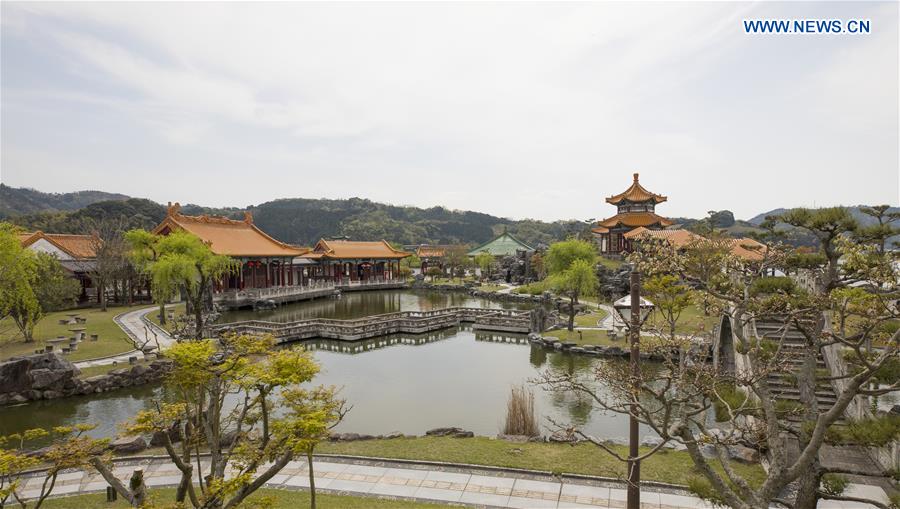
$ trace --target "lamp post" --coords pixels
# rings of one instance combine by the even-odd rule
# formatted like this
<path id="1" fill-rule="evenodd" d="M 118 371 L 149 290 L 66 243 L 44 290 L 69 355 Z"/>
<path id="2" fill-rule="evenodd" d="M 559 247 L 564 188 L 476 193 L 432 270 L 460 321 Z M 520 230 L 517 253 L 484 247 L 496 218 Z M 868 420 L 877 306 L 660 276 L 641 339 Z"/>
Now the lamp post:
<path id="1" fill-rule="evenodd" d="M 654 306 L 651 302 L 640 297 L 640 271 L 632 270 L 630 280 L 630 295 L 622 298 L 613 303 L 613 307 L 623 320 L 628 328 L 630 335 L 630 358 L 634 387 L 634 398 L 638 397 L 640 390 L 640 359 L 639 355 L 640 333 L 641 326 L 648 316 Z M 640 509 L 640 462 L 637 458 L 639 454 L 639 441 L 637 411 L 637 402 L 632 402 L 630 410 L 629 433 L 628 482 L 627 493 L 627 509 Z"/>

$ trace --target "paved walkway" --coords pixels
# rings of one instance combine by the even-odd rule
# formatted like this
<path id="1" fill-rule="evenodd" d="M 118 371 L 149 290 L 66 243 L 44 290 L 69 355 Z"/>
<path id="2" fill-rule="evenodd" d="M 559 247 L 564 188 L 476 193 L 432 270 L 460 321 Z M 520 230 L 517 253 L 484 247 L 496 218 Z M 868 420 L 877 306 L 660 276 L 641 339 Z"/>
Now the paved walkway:
<path id="1" fill-rule="evenodd" d="M 317 490 L 322 492 L 461 504 L 477 507 L 506 508 L 555 508 L 624 507 L 626 498 L 625 485 L 613 483 L 561 481 L 554 477 L 481 470 L 464 470 L 448 467 L 424 466 L 382 461 L 367 461 L 324 458 L 315 460 L 314 467 Z M 175 486 L 180 480 L 180 472 L 169 460 L 118 461 L 113 473 L 126 484 L 134 469 L 142 468 L 149 487 Z M 646 509 L 712 508 L 698 498 L 672 490 L 644 489 L 642 493 L 642 507 Z M 104 491 L 108 484 L 94 471 L 87 472 L 78 470 L 59 474 L 53 496 Z M 270 488 L 301 490 L 309 487 L 306 461 L 292 461 L 266 484 Z M 38 495 L 44 475 L 38 474 L 27 479 L 23 487 L 23 495 L 30 499 Z"/>
<path id="2" fill-rule="evenodd" d="M 157 346 L 153 338 L 154 332 L 161 349 L 165 349 L 175 343 L 175 339 L 159 327 L 153 326 L 151 331 L 143 319 L 143 315 L 159 310 L 159 306 L 151 306 L 129 311 L 116 316 L 114 320 L 131 339 L 141 345 L 150 338 L 149 346 Z M 128 363 L 129 357 L 144 355 L 135 349 L 115 356 L 92 360 L 82 361 L 74 363 L 76 367 L 81 368 L 104 365 Z"/>
<path id="3" fill-rule="evenodd" d="M 599 507 L 624 508 L 627 499 L 624 483 L 582 480 L 518 473 L 412 464 L 380 460 L 367 460 L 336 458 L 318 458 L 314 464 L 317 491 L 326 493 L 435 502 L 486 508 L 545 508 L 566 509 Z M 147 485 L 151 487 L 172 487 L 180 482 L 180 473 L 171 461 L 160 459 L 118 460 L 113 473 L 126 484 L 134 469 L 143 469 Z M 668 509 L 691 508 L 713 509 L 711 505 L 686 492 L 675 489 L 644 487 L 641 494 L 641 509 Z M 105 491 L 107 484 L 97 472 L 76 470 L 59 474 L 52 496 Z M 271 489 L 303 490 L 309 487 L 306 461 L 292 461 L 265 485 Z M 887 502 L 884 492 L 876 487 L 851 484 L 846 494 L 867 498 L 874 497 Z M 39 493 L 44 474 L 36 474 L 25 481 L 21 495 L 34 499 Z M 875 508 L 868 504 L 831 501 L 821 501 L 818 509 L 856 509 Z M 205 472 L 209 465 L 202 461 Z"/>

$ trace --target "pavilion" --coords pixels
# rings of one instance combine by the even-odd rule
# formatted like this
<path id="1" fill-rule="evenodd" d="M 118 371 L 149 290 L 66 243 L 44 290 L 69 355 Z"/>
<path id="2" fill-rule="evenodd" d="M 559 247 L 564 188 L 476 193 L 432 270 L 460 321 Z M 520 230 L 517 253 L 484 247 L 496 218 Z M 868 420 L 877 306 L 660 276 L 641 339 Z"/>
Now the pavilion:
<path id="1" fill-rule="evenodd" d="M 672 221 L 655 213 L 655 205 L 666 201 L 668 197 L 650 192 L 639 183 L 639 173 L 633 173 L 633 184 L 622 193 L 607 198 L 606 202 L 617 207 L 617 214 L 601 221 L 592 230 L 601 254 L 608 256 L 617 256 L 632 251 L 632 240 L 624 235 L 637 228 L 642 227 L 648 230 L 661 230 L 674 224 Z"/>
<path id="2" fill-rule="evenodd" d="M 489 241 L 482 244 L 468 252 L 468 256 L 473 257 L 483 252 L 487 252 L 496 257 L 514 256 L 524 254 L 531 254 L 535 252 L 535 249 L 516 238 L 505 230 L 500 235 Z"/>
<path id="3" fill-rule="evenodd" d="M 404 282 L 400 274 L 400 261 L 413 254 L 395 248 L 385 241 L 360 241 L 320 239 L 312 250 L 299 257 L 301 261 L 312 262 L 316 265 L 310 265 L 311 277 L 318 280 L 330 281 L 339 286 L 376 283 Z"/>
<path id="4" fill-rule="evenodd" d="M 93 297 L 99 297 L 96 292 L 90 274 L 96 267 L 97 250 L 102 241 L 96 235 L 50 234 L 39 231 L 22 233 L 18 235 L 22 247 L 37 252 L 47 253 L 55 257 L 69 276 L 79 281 L 81 288 L 79 301 L 84 302 Z"/>
<path id="5" fill-rule="evenodd" d="M 306 285 L 307 281 L 302 267 L 293 263 L 295 258 L 307 253 L 309 249 L 291 245 L 277 240 L 266 234 L 255 225 L 250 212 L 244 212 L 244 220 L 235 220 L 212 215 L 190 216 L 182 214 L 180 205 L 170 203 L 164 220 L 152 232 L 163 236 L 175 231 L 185 231 L 198 237 L 208 245 L 215 254 L 228 256 L 240 261 L 240 270 L 214 283 L 214 293 L 234 292 L 249 289 L 267 289 L 277 287 L 301 287 Z"/>

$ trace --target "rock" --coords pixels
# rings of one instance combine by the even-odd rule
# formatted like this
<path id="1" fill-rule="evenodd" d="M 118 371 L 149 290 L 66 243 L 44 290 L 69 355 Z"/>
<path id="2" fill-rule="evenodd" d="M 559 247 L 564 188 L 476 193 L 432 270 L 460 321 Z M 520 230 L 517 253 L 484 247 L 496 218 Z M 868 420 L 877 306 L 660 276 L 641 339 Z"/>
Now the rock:
<path id="1" fill-rule="evenodd" d="M 640 445 L 644 447 L 655 447 L 662 443 L 662 439 L 660 437 L 656 437 L 648 436 L 650 437 L 645 437 L 641 440 Z"/>
<path id="2" fill-rule="evenodd" d="M 32 369 L 29 374 L 31 378 L 31 388 L 38 390 L 42 390 L 51 388 L 59 384 L 65 379 L 70 379 L 73 377 L 74 365 L 72 370 L 52 370 L 44 368 L 36 369 Z"/>
<path id="3" fill-rule="evenodd" d="M 459 438 L 463 438 L 474 437 L 474 433 L 470 431 L 467 431 L 457 427 L 447 427 L 445 428 L 437 428 L 430 430 L 426 431 L 426 436 L 449 436 Z"/>
<path id="4" fill-rule="evenodd" d="M 144 365 L 134 365 L 130 370 L 129 375 L 134 378 L 140 377 L 150 371 L 150 368 Z"/>
<path id="5" fill-rule="evenodd" d="M 497 439 L 510 442 L 519 443 L 524 443 L 529 441 L 531 437 L 529 437 L 526 435 L 514 435 L 498 434 Z"/>
<path id="6" fill-rule="evenodd" d="M 14 358 L 0 363 L 0 392 L 5 393 L 11 393 L 29 389 L 30 387 L 28 372 L 33 364 L 26 358 Z"/>
<path id="7" fill-rule="evenodd" d="M 108 372 L 108 375 L 113 376 L 121 377 L 124 376 L 128 376 L 131 370 L 131 368 L 121 368 L 113 370 L 112 370 Z"/>
<path id="8" fill-rule="evenodd" d="M 113 452 L 118 453 L 131 453 L 143 451 L 148 447 L 143 437 L 137 436 L 123 436 L 115 439 L 110 445 Z"/>
<path id="9" fill-rule="evenodd" d="M 65 395 L 61 392 L 53 390 L 45 390 L 42 394 L 42 398 L 47 400 L 52 399 L 56 399 L 64 396 L 62 395 Z"/>
<path id="10" fill-rule="evenodd" d="M 387 434 L 382 437 L 385 439 L 390 439 L 403 438 L 405 434 L 396 431 Z"/>
<path id="11" fill-rule="evenodd" d="M 759 462 L 759 452 L 751 448 L 739 445 L 733 445 L 728 447 L 728 454 L 729 458 L 742 463 L 755 464 Z"/>
<path id="12" fill-rule="evenodd" d="M 621 347 L 615 346 L 611 346 L 606 348 L 604 352 L 605 355 L 614 356 L 623 356 L 627 354 Z"/>
<path id="13" fill-rule="evenodd" d="M 13 394 L 9 399 L 9 403 L 12 404 L 18 404 L 25 403 L 29 400 L 27 398 L 21 394 Z"/>
<path id="14" fill-rule="evenodd" d="M 548 441 L 558 443 L 572 443 L 577 442 L 577 438 L 572 434 L 560 430 L 552 433 L 548 439 Z"/>

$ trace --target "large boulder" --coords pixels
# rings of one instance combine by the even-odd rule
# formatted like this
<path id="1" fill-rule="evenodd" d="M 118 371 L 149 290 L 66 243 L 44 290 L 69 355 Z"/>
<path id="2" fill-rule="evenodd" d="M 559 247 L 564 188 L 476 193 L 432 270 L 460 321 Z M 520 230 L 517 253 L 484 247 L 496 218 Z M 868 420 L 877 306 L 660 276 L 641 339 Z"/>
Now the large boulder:
<path id="1" fill-rule="evenodd" d="M 30 388 L 30 381 L 28 374 L 32 363 L 26 358 L 14 358 L 0 363 L 0 392 L 5 393 L 10 393 L 19 392 Z"/>
<path id="2" fill-rule="evenodd" d="M 110 445 L 113 452 L 122 454 L 139 452 L 144 450 L 147 448 L 147 444 L 143 437 L 139 436 L 124 436 L 116 438 Z"/>
<path id="3" fill-rule="evenodd" d="M 30 399 L 39 399 L 44 391 L 64 392 L 76 386 L 75 380 L 80 373 L 77 367 L 57 354 L 53 353 L 43 353 L 28 356 L 16 357 L 0 363 L 0 393 L 9 395 L 15 393 L 19 393 Z"/>

